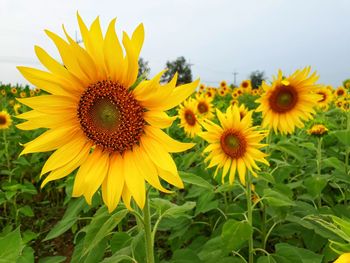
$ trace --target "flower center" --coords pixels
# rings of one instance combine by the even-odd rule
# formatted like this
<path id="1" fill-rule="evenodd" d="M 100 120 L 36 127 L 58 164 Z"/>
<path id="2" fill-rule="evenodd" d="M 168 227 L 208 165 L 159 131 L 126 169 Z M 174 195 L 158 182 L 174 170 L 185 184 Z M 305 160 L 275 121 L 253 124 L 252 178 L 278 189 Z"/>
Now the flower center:
<path id="1" fill-rule="evenodd" d="M 144 109 L 129 91 L 119 84 L 108 80 L 104 80 L 91 85 L 85 90 L 80 99 L 77 111 L 77 115 L 82 129 L 86 136 L 96 145 L 111 152 L 118 152 L 122 154 L 127 150 L 131 150 L 134 145 L 138 144 L 143 132 L 145 122 L 143 117 Z"/>
<path id="2" fill-rule="evenodd" d="M 200 114 L 202 114 L 207 113 L 209 109 L 207 103 L 203 102 L 199 102 L 197 108 Z"/>
<path id="3" fill-rule="evenodd" d="M 0 125 L 2 125 L 6 124 L 7 121 L 5 116 L 0 115 Z"/>
<path id="4" fill-rule="evenodd" d="M 248 82 L 243 82 L 242 85 L 243 88 L 247 88 L 248 86 Z"/>
<path id="5" fill-rule="evenodd" d="M 318 92 L 317 94 L 322 95 L 322 98 L 317 102 L 324 102 L 326 100 L 327 96 L 326 94 L 322 92 Z"/>
<path id="6" fill-rule="evenodd" d="M 247 144 L 246 140 L 242 134 L 238 131 L 231 129 L 229 129 L 224 132 L 221 137 L 220 142 L 222 150 L 229 156 L 233 159 L 238 159 L 245 155 Z"/>
<path id="7" fill-rule="evenodd" d="M 341 90 L 337 90 L 337 95 L 340 96 L 344 95 L 344 90 L 340 89 Z"/>
<path id="8" fill-rule="evenodd" d="M 298 98 L 297 94 L 295 90 L 292 86 L 284 86 L 280 85 L 282 86 L 277 86 L 273 92 L 272 92 L 270 97 L 269 100 L 270 107 L 271 107 L 273 111 L 280 113 L 284 113 L 289 111 L 292 110 L 295 106 L 298 100 Z"/>
<path id="9" fill-rule="evenodd" d="M 194 114 L 191 110 L 186 110 L 184 116 L 185 119 L 188 124 L 188 125 L 193 126 L 196 124 L 196 118 Z"/>

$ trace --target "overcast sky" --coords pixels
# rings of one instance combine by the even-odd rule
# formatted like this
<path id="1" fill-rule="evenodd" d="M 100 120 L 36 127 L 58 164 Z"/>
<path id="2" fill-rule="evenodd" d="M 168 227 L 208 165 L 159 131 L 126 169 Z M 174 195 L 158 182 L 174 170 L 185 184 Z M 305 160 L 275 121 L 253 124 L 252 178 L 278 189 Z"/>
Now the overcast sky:
<path id="1" fill-rule="evenodd" d="M 214 85 L 223 80 L 233 83 L 233 71 L 238 72 L 237 81 L 247 78 L 252 70 L 263 70 L 268 77 L 276 73 L 279 68 L 289 73 L 300 67 L 309 65 L 320 74 L 320 82 L 337 86 L 345 79 L 350 77 L 350 21 L 349 17 L 350 1 L 345 0 L 183 0 L 57 0 L 0 0 L 0 80 L 4 83 L 27 83 L 16 70 L 17 65 L 40 67 L 34 53 L 33 45 L 39 45 L 58 58 L 58 53 L 43 31 L 45 28 L 62 34 L 61 25 L 65 25 L 71 35 L 75 36 L 78 29 L 76 18 L 77 9 L 89 25 L 99 14 L 104 31 L 112 18 L 117 17 L 117 32 L 124 30 L 131 34 L 133 30 L 140 22 L 144 23 L 146 35 L 141 56 L 149 61 L 152 76 L 165 67 L 165 62 L 182 55 L 193 64 L 192 69 L 194 78 L 200 77 L 203 83 Z"/>

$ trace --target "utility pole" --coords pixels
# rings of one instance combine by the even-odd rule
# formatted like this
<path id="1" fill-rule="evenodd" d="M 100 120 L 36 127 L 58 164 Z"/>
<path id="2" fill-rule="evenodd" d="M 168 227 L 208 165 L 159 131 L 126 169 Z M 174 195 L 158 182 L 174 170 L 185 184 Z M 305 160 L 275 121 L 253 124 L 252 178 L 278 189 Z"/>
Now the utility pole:
<path id="1" fill-rule="evenodd" d="M 236 82 L 236 78 L 239 73 L 235 70 L 232 74 L 234 75 L 234 85 L 236 86 L 237 85 Z"/>

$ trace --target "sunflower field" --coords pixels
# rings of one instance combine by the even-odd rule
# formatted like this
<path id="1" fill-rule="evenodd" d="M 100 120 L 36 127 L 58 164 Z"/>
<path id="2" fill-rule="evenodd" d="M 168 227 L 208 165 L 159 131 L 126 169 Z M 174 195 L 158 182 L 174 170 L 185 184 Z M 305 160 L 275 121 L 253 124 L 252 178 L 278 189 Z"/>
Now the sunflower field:
<path id="1" fill-rule="evenodd" d="M 31 84 L 27 87 L 0 84 L 0 262 L 39 263 L 80 262 L 97 263 L 131 262 L 148 263 L 162 262 L 185 263 L 350 263 L 350 80 L 345 80 L 336 87 L 319 83 L 317 73 L 310 67 L 296 69 L 292 75 L 279 71 L 256 87 L 250 80 L 244 80 L 237 86 L 223 81 L 214 87 L 196 80 L 190 83 L 179 83 L 176 73 L 168 84 L 161 81 L 163 71 L 149 79 L 138 77 L 138 60 L 144 40 L 144 29 L 141 23 L 130 36 L 126 32 L 119 39 L 115 30 L 115 20 L 111 21 L 106 32 L 102 32 L 98 17 L 89 28 L 78 14 L 78 21 L 83 41 L 80 45 L 64 30 L 65 39 L 48 30 L 44 31 L 57 48 L 60 58 L 54 58 L 38 45 L 34 50 L 45 70 L 21 66 L 16 67 Z"/>

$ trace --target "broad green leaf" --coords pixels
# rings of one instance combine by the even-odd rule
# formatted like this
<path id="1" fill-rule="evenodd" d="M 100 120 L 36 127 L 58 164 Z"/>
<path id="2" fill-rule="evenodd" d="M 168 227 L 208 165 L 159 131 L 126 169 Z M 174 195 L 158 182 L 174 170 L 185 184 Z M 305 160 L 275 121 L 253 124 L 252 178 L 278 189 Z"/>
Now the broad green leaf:
<path id="1" fill-rule="evenodd" d="M 339 131 L 335 131 L 331 133 L 334 134 L 341 143 L 348 147 L 350 147 L 350 130 L 337 130 Z"/>
<path id="2" fill-rule="evenodd" d="M 132 257 L 125 255 L 120 255 L 116 254 L 108 258 L 106 258 L 100 263 L 116 263 L 121 262 L 125 263 L 132 262 L 137 263 Z"/>
<path id="3" fill-rule="evenodd" d="M 214 190 L 214 189 L 213 185 L 212 185 L 204 179 L 203 178 L 192 173 L 190 173 L 179 171 L 180 176 L 185 183 L 192 184 L 197 186 L 202 187 L 208 190 Z"/>
<path id="4" fill-rule="evenodd" d="M 196 251 L 186 248 L 184 249 L 176 250 L 173 255 L 171 262 L 174 263 L 189 263 L 198 262 L 198 263 L 202 262 L 195 252 Z"/>
<path id="5" fill-rule="evenodd" d="M 18 258 L 16 263 L 34 263 L 34 250 L 30 247 L 25 247 L 22 252 L 21 256 Z"/>
<path id="6" fill-rule="evenodd" d="M 262 256 L 258 258 L 257 263 L 279 263 L 277 262 L 276 262 L 272 255 L 268 255 L 266 256 Z"/>
<path id="7" fill-rule="evenodd" d="M 265 189 L 264 192 L 263 198 L 265 198 L 272 207 L 295 206 L 295 203 L 285 195 L 279 192 L 275 191 L 271 189 Z"/>
<path id="8" fill-rule="evenodd" d="M 276 255 L 286 258 L 291 262 L 296 263 L 321 263 L 323 258 L 323 256 L 315 253 L 309 250 L 308 250 L 301 248 L 295 247 L 286 243 L 280 243 L 275 246 L 276 248 Z"/>
<path id="9" fill-rule="evenodd" d="M 237 221 L 232 219 L 228 219 L 225 223 L 223 227 L 221 237 L 223 242 L 227 249 L 232 250 L 237 250 L 241 248 L 248 240 L 253 231 L 251 226 L 245 221 Z"/>
<path id="10" fill-rule="evenodd" d="M 23 248 L 21 236 L 19 226 L 18 228 L 4 236 L 0 238 L 0 263 L 3 263 L 16 262 L 20 255 Z"/>
<path id="11" fill-rule="evenodd" d="M 326 186 L 328 182 L 329 176 L 325 175 L 320 175 L 322 176 L 317 175 L 314 175 L 304 180 L 304 184 L 307 189 L 309 194 L 314 198 L 318 197 Z"/>
<path id="12" fill-rule="evenodd" d="M 18 209 L 19 210 L 17 211 L 25 216 L 29 217 L 33 217 L 34 215 L 33 211 L 30 206 L 26 205 L 26 206 L 21 207 Z"/>
<path id="13" fill-rule="evenodd" d="M 132 237 L 128 234 L 124 232 L 118 232 L 114 233 L 110 241 L 110 244 L 111 248 L 113 254 L 114 253 L 129 245 L 131 243 Z"/>
<path id="14" fill-rule="evenodd" d="M 83 210 L 86 205 L 84 198 L 80 198 L 76 199 L 72 199 L 72 200 L 69 204 L 67 209 L 61 221 L 58 222 L 55 226 L 48 234 L 45 238 L 44 241 L 46 241 L 55 238 L 59 236 L 71 228 L 76 221 L 78 220 L 78 216 L 81 211 Z"/>
<path id="15" fill-rule="evenodd" d="M 95 227 L 93 233 L 87 232 L 86 235 L 84 242 L 84 247 L 83 256 L 90 252 L 94 247 L 98 245 L 100 241 L 102 241 L 105 237 L 111 233 L 111 232 L 128 213 L 128 209 L 123 209 L 113 214 L 108 214 L 107 220 L 102 223 L 99 227 L 97 233 Z M 89 223 L 93 225 L 93 222 Z"/>

